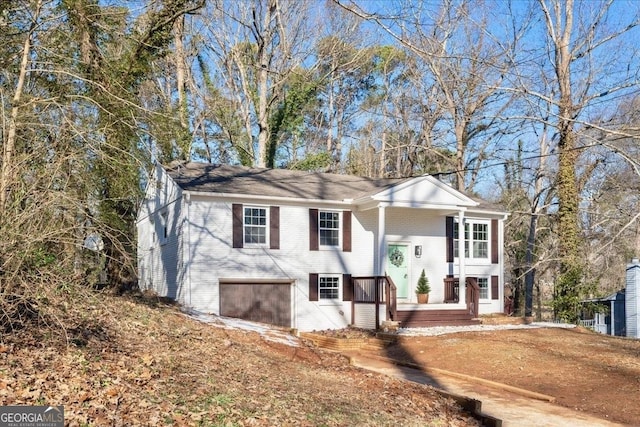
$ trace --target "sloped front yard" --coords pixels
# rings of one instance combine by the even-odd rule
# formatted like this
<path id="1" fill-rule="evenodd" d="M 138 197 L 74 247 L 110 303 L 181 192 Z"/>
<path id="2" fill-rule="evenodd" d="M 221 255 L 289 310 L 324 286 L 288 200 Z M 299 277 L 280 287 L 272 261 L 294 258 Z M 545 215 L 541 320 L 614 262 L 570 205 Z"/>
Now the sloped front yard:
<path id="1" fill-rule="evenodd" d="M 140 299 L 129 299 L 101 296 L 87 303 L 88 309 L 80 314 L 79 327 L 66 328 L 69 345 L 54 345 L 44 326 L 35 340 L 33 334 L 0 336 L 0 405 L 64 405 L 66 425 L 127 426 L 285 426 L 432 425 L 465 426 L 478 424 L 452 402 L 441 397 L 429 387 L 411 384 L 354 368 L 342 355 L 317 349 L 302 341 L 296 346 L 266 339 L 258 333 L 198 322 L 174 308 Z"/>
<path id="2" fill-rule="evenodd" d="M 640 341 L 605 336 L 580 328 L 567 329 L 551 328 L 536 329 L 457 333 L 437 336 L 423 336 L 401 337 L 396 344 L 376 352 L 380 355 L 428 367 L 442 369 L 498 382 L 556 397 L 556 404 L 591 414 L 606 420 L 637 426 L 640 417 Z"/>

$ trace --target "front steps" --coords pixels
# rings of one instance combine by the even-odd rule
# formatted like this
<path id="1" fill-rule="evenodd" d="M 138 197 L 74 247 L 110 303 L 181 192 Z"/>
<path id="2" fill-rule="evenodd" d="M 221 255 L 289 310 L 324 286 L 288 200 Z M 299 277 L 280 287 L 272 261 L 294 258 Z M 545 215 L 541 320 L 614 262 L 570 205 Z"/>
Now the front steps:
<path id="1" fill-rule="evenodd" d="M 444 326 L 461 326 L 482 324 L 480 320 L 472 317 L 466 309 L 444 310 L 403 310 L 399 307 L 397 311 L 397 319 L 400 323 L 401 328 L 423 327 Z"/>

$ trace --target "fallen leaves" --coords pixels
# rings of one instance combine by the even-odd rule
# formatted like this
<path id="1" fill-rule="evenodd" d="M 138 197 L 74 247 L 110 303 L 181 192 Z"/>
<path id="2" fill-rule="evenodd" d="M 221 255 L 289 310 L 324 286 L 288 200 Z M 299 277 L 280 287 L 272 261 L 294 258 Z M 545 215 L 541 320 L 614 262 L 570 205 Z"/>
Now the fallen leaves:
<path id="1" fill-rule="evenodd" d="M 251 426 L 423 425 L 431 423 L 454 426 L 478 425 L 453 403 L 442 398 L 429 387 L 407 383 L 363 371 L 349 365 L 348 360 L 339 354 L 321 351 L 304 341 L 297 347 L 266 341 L 257 333 L 223 329 L 193 321 L 171 307 L 153 307 L 126 299 L 104 296 L 95 325 L 85 323 L 91 333 L 76 331 L 83 339 L 81 347 L 26 346 L 1 344 L 0 359 L 0 405 L 23 405 L 48 404 L 65 406 L 65 422 L 71 426 L 89 425 L 146 426 L 234 425 Z"/>

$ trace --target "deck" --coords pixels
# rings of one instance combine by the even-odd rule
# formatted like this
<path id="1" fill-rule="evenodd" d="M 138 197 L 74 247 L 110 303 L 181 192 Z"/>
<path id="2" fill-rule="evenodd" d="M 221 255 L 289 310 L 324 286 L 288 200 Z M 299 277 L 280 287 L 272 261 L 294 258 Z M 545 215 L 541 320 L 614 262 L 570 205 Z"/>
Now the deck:
<path id="1" fill-rule="evenodd" d="M 367 277 L 353 277 L 351 283 L 353 287 L 350 293 L 352 304 L 352 320 L 351 324 L 356 325 L 356 312 L 362 313 L 364 306 L 373 306 L 373 317 L 370 322 L 375 329 L 379 329 L 382 320 L 399 321 L 401 327 L 455 326 L 479 324 L 477 317 L 479 290 L 476 279 L 468 277 L 466 281 L 466 303 L 459 303 L 458 278 L 445 278 L 445 296 L 450 296 L 448 303 L 440 303 L 424 304 L 408 303 L 398 299 L 396 295 L 397 288 L 389 276 L 369 276 Z M 357 320 L 367 323 L 365 315 Z"/>

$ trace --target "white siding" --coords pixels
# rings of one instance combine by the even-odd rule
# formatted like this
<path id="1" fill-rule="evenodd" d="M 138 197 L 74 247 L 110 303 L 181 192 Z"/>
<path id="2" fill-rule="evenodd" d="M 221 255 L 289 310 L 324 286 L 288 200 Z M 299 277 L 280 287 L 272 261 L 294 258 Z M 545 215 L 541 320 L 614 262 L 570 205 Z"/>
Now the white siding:
<path id="1" fill-rule="evenodd" d="M 184 303 L 184 271 L 181 256 L 183 241 L 182 195 L 180 190 L 161 168 L 157 168 L 155 179 L 151 179 L 141 208 L 138 215 L 137 227 L 138 237 L 137 251 L 140 289 L 154 290 L 159 296 L 168 297 Z"/>
<path id="2" fill-rule="evenodd" d="M 626 318 L 626 336 L 633 338 L 640 338 L 640 300 L 639 296 L 640 286 L 640 262 L 636 259 L 634 259 L 631 264 L 627 264 L 626 277 L 625 304 Z"/>
<path id="3" fill-rule="evenodd" d="M 423 210 L 401 208 L 397 209 L 387 209 L 386 218 L 387 243 L 408 243 L 409 287 L 409 302 L 417 302 L 415 287 L 423 269 L 428 279 L 432 289 L 430 296 L 430 302 L 443 302 L 444 296 L 443 279 L 448 275 L 446 257 L 445 218 Z M 421 257 L 415 257 L 415 245 L 421 245 L 423 251 Z"/>
<path id="4" fill-rule="evenodd" d="M 193 308 L 216 314 L 220 314 L 219 279 L 258 279 L 262 280 L 287 279 L 295 283 L 292 298 L 293 327 L 302 331 L 343 328 L 352 322 L 351 302 L 335 301 L 331 303 L 309 301 L 309 273 L 366 276 L 374 275 L 378 235 L 378 212 L 376 208 L 362 211 L 352 210 L 352 251 L 347 253 L 339 249 L 309 251 L 309 208 L 343 211 L 352 209 L 343 205 L 308 206 L 298 202 L 268 204 L 247 198 L 218 198 L 192 193 L 184 196 L 164 171 L 159 169 L 157 178 L 152 181 L 138 216 L 138 258 L 141 289 L 154 289 L 159 295 L 173 298 Z M 386 208 L 386 243 L 406 243 L 409 248 L 409 301 L 415 302 L 414 288 L 423 268 L 432 286 L 430 303 L 442 302 L 444 296 L 443 279 L 448 274 L 457 273 L 454 266 L 446 262 L 445 212 L 423 209 L 401 208 Z M 258 248 L 232 248 L 233 237 L 232 208 L 233 203 L 248 205 L 279 206 L 280 226 L 280 249 Z M 474 265 L 467 262 L 466 276 L 499 276 L 502 290 L 502 261 L 499 265 L 486 263 Z M 481 302 L 480 313 L 502 312 L 502 294 L 497 301 Z M 370 311 L 357 311 L 356 325 L 374 324 L 373 307 Z M 165 242 L 161 242 L 162 226 L 161 216 L 166 215 L 169 233 Z M 416 245 L 422 245 L 422 256 L 417 258 L 413 252 Z M 383 305 L 380 319 L 385 321 Z"/>
<path id="5" fill-rule="evenodd" d="M 298 315 L 293 327 L 303 330 L 343 328 L 351 321 L 351 302 L 339 302 L 332 304 L 309 301 L 309 273 L 334 274 L 371 275 L 373 258 L 371 253 L 373 245 L 372 234 L 364 230 L 357 219 L 357 215 L 352 215 L 352 252 L 343 252 L 339 249 L 314 251 L 309 250 L 308 206 L 280 205 L 280 249 L 258 248 L 232 248 L 232 203 L 256 204 L 241 200 L 225 202 L 213 202 L 193 195 L 189 207 L 189 242 L 186 246 L 188 253 L 185 257 L 191 285 L 190 306 L 219 315 L 218 279 L 290 279 L 296 281 L 294 308 Z"/>

